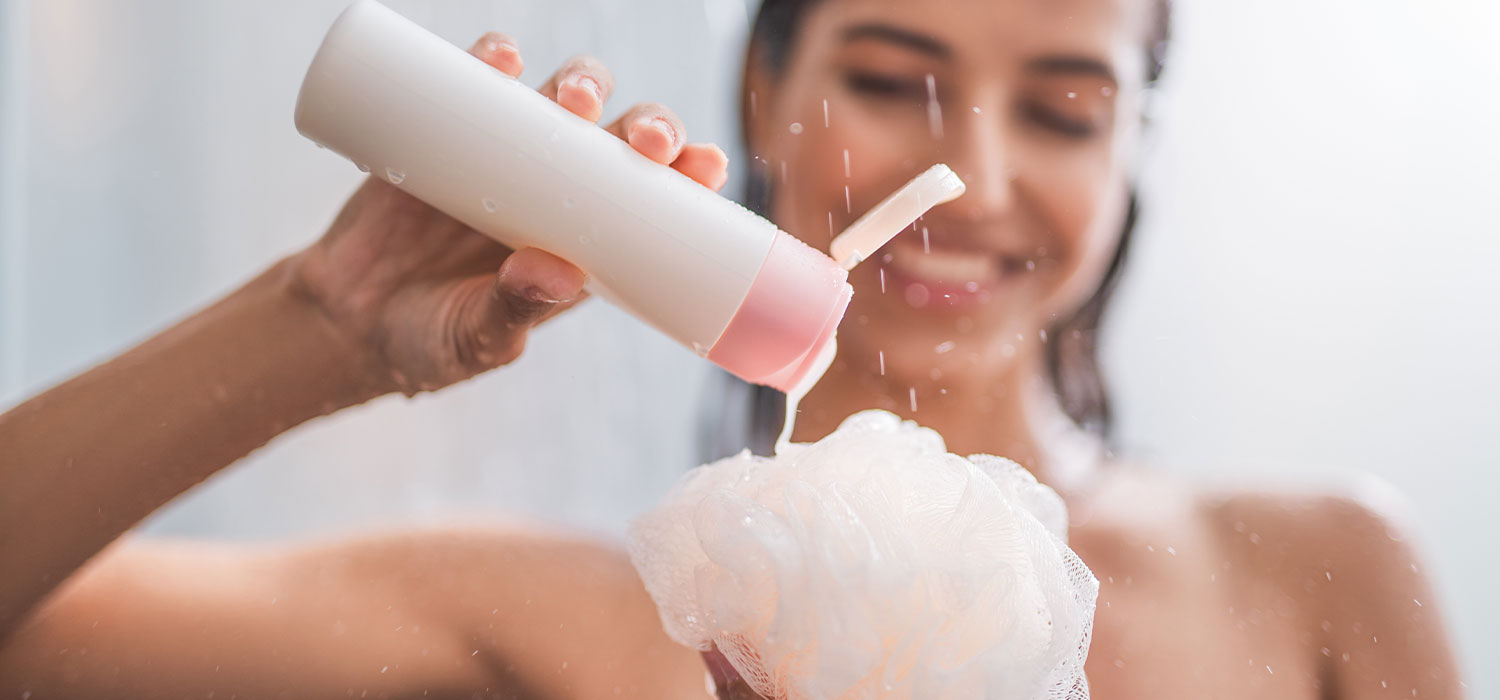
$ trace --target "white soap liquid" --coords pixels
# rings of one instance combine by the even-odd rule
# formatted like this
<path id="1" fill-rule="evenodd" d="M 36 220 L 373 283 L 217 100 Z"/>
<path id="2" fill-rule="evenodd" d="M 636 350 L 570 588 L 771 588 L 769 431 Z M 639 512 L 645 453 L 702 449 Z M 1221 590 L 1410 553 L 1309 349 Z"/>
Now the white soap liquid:
<path id="1" fill-rule="evenodd" d="M 933 207 L 961 196 L 966 188 L 961 179 L 945 164 L 937 164 L 920 174 L 867 212 L 831 241 L 829 254 L 848 271 L 871 255 Z M 825 374 L 837 352 L 836 334 L 820 352 L 815 364 L 803 379 L 787 393 L 784 424 L 775 446 L 777 455 L 790 445 L 800 402 Z M 881 371 L 884 375 L 884 357 L 881 353 Z M 844 154 L 848 168 L 848 152 Z M 882 269 L 882 293 L 884 280 Z"/>
<path id="2" fill-rule="evenodd" d="M 831 365 L 837 351 L 837 338 L 835 334 L 820 352 L 815 364 L 804 378 L 787 393 L 786 401 L 784 425 L 775 445 L 775 453 L 780 454 L 790 444 L 799 405 L 802 400 L 823 376 Z"/>

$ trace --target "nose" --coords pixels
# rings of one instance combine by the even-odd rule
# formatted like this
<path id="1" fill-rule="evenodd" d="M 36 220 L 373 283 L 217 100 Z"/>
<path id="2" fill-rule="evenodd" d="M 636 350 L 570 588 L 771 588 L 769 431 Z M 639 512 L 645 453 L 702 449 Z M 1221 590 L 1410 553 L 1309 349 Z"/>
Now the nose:
<path id="1" fill-rule="evenodd" d="M 964 220 L 978 222 L 1005 218 L 1015 204 L 1016 175 L 1011 147 L 1006 138 L 1004 118 L 971 107 L 945 123 L 945 137 L 940 146 L 942 159 L 966 182 L 966 194 L 948 205 L 950 214 Z"/>

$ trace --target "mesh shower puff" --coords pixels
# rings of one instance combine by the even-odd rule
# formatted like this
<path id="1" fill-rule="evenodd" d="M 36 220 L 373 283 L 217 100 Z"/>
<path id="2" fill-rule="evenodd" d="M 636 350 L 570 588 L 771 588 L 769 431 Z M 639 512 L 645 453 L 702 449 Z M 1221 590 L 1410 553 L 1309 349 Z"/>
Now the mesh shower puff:
<path id="1" fill-rule="evenodd" d="M 964 458 L 948 453 L 939 434 L 880 410 L 851 415 L 834 433 L 816 443 L 792 445 L 771 459 L 743 453 L 690 471 L 671 490 L 660 505 L 631 524 L 628 549 L 669 635 L 679 643 L 705 651 L 716 646 L 758 694 L 778 700 L 985 698 L 991 700 L 1083 700 L 1089 695 L 1082 670 L 1089 645 L 1098 581 L 1065 543 L 1066 511 L 1058 495 L 1012 461 L 986 455 Z"/>

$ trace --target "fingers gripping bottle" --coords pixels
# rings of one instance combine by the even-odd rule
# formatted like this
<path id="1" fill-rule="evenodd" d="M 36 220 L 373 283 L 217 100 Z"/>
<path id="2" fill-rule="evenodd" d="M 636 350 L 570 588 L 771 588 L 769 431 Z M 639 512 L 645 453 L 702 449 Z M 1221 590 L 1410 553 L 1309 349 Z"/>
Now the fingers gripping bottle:
<path id="1" fill-rule="evenodd" d="M 570 261 L 590 276 L 589 288 L 744 380 L 788 391 L 830 358 L 835 332 L 852 296 L 845 267 L 740 206 L 670 168 L 651 161 L 619 139 L 372 0 L 358 0 L 335 21 L 310 66 L 297 100 L 295 123 L 302 134 L 471 227 L 511 247 L 537 247 Z"/>

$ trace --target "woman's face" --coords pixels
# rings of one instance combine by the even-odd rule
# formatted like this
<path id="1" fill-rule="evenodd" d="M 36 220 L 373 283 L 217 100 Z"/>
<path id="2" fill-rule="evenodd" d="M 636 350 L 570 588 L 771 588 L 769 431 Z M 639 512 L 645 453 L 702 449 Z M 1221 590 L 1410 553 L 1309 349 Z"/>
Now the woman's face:
<path id="1" fill-rule="evenodd" d="M 850 276 L 857 292 L 840 331 L 842 360 L 874 372 L 914 385 L 1009 367 L 1019 358 L 1035 357 L 1041 330 L 1075 310 L 1097 288 L 1116 246 L 1127 207 L 1127 173 L 1138 131 L 1138 94 L 1143 83 L 1146 39 L 1152 18 L 1148 0 L 823 0 L 806 12 L 782 71 L 774 76 L 752 60 L 747 101 L 751 149 L 770 178 L 774 220 L 785 229 L 826 252 L 832 234 L 933 163 L 948 163 L 969 186 L 964 197 L 933 210 Z"/>

